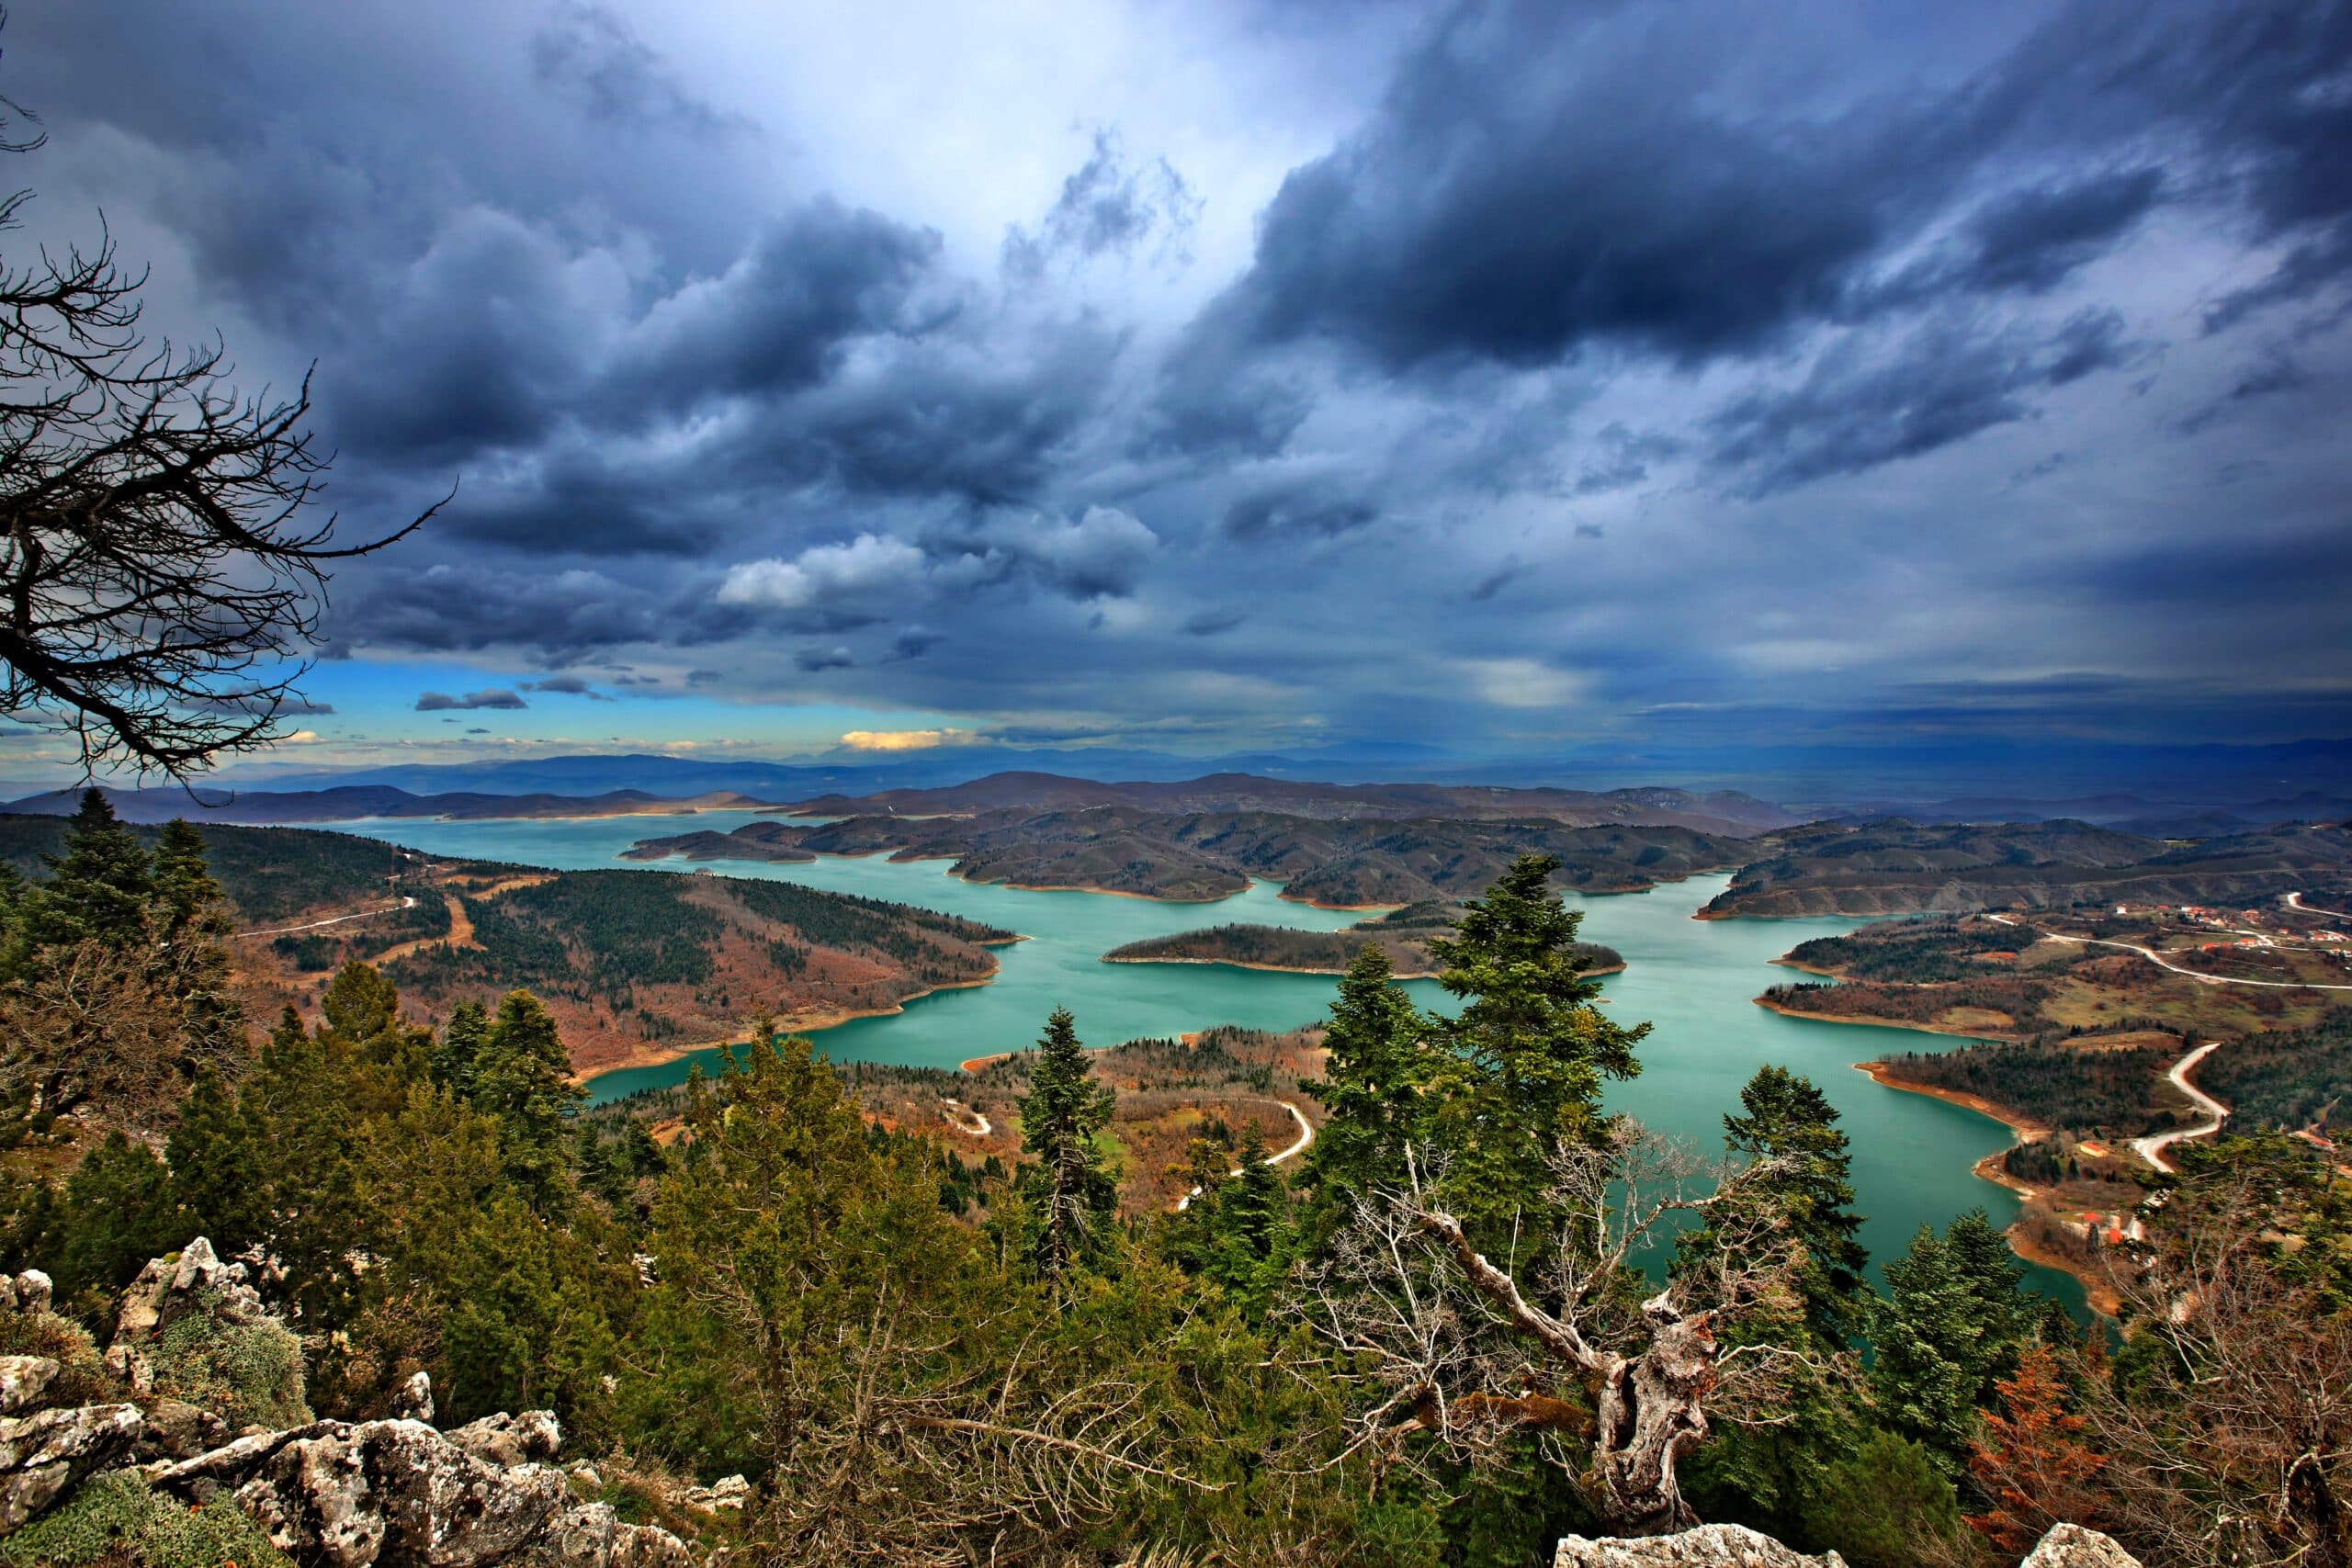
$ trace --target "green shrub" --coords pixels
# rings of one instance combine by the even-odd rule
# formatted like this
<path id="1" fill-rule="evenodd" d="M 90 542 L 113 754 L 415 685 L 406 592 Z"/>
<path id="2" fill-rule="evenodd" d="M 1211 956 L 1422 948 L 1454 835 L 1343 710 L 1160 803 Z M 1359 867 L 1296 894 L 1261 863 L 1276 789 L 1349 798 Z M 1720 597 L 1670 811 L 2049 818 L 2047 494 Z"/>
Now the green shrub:
<path id="1" fill-rule="evenodd" d="M 58 1361 L 61 1370 L 37 1402 L 37 1408 L 103 1403 L 118 1396 L 113 1382 L 106 1373 L 99 1350 L 89 1334 L 79 1325 L 54 1313 L 0 1312 L 0 1354 L 42 1357 Z"/>
<path id="2" fill-rule="evenodd" d="M 291 1562 L 272 1546 L 260 1527 L 224 1498 L 197 1509 L 151 1493 L 144 1479 L 135 1471 L 115 1471 L 86 1483 L 65 1504 L 0 1543 L 0 1558 L 26 1568 L 128 1561 L 143 1568 L 218 1568 L 232 1562 L 239 1568 L 292 1568 Z"/>
<path id="3" fill-rule="evenodd" d="M 1966 1536 L 1955 1491 L 1922 1445 L 1874 1427 L 1847 1454 L 1830 1465 L 1807 1531 L 1818 1543 L 1838 1551 L 1850 1562 L 1868 1568 L 1899 1568 L 1923 1561 L 1966 1561 Z"/>
<path id="4" fill-rule="evenodd" d="M 220 1413 L 233 1427 L 258 1425 L 282 1428 L 309 1421 L 300 1339 L 279 1323 L 265 1322 L 243 1325 L 223 1324 L 209 1310 L 183 1315 L 158 1336 L 149 1354 L 157 1391 Z"/>

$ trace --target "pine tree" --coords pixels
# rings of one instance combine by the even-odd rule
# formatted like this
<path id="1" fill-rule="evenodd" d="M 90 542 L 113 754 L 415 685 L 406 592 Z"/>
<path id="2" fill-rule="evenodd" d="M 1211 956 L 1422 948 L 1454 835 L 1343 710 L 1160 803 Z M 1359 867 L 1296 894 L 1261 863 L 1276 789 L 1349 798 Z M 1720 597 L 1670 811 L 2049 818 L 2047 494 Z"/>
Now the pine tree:
<path id="1" fill-rule="evenodd" d="M 2017 1292 L 2022 1274 L 1981 1209 L 1955 1218 L 1940 1239 L 1924 1225 L 1904 1257 L 1886 1265 L 1887 1297 L 1874 1311 L 1871 1387 L 1883 1416 L 1894 1429 L 1925 1442 L 1950 1472 L 1956 1474 L 1965 1459 L 1979 1408 L 1996 1398 L 1997 1380 L 2010 1372 L 2038 1315 L 2034 1303 Z"/>
<path id="2" fill-rule="evenodd" d="M 1113 1092 L 1096 1082 L 1069 1010 L 1057 1007 L 1050 1016 L 1030 1074 L 1031 1092 L 1019 1100 L 1023 1150 L 1037 1160 L 1022 1184 L 1035 1209 L 1029 1252 L 1039 1269 L 1048 1277 L 1057 1276 L 1086 1251 L 1116 1205 L 1116 1185 L 1095 1146 L 1094 1138 L 1110 1122 L 1114 1101 Z"/>
<path id="3" fill-rule="evenodd" d="M 1439 983 L 1465 1003 L 1454 1018 L 1431 1021 L 1430 1033 L 1438 1051 L 1434 1116 L 1423 1123 L 1453 1158 L 1447 1198 L 1465 1222 L 1494 1235 L 1546 1216 L 1551 1156 L 1560 1141 L 1598 1142 L 1608 1127 L 1600 1104 L 1605 1079 L 1633 1077 L 1640 1069 L 1633 1050 L 1649 1026 L 1622 1027 L 1593 1005 L 1601 989 L 1576 948 L 1581 912 L 1568 910 L 1548 884 L 1561 862 L 1550 855 L 1525 854 L 1455 922 L 1456 936 L 1431 942 L 1430 951 L 1444 965 Z"/>
<path id="4" fill-rule="evenodd" d="M 36 946 L 68 945 L 86 939 L 119 947 L 136 942 L 145 929 L 148 901 L 155 890 L 151 857 L 135 836 L 118 818 L 102 793 L 94 787 L 85 791 L 78 810 L 67 827 L 62 854 L 43 857 L 52 874 L 31 903 L 30 936 Z"/>
<path id="5" fill-rule="evenodd" d="M 219 1062 L 243 1049 L 246 1037 L 246 1016 L 233 986 L 224 940 L 232 928 L 222 890 L 210 873 L 205 841 L 199 832 L 183 819 L 174 818 L 159 833 L 153 861 L 154 898 L 168 953 L 167 984 L 186 1020 L 191 1054 L 198 1062 Z"/>
<path id="6" fill-rule="evenodd" d="M 209 871 L 206 843 L 198 830 L 184 819 L 175 818 L 162 827 L 156 841 L 153 863 L 153 893 L 165 912 L 165 934 L 175 936 L 203 921 L 225 925 L 223 890 Z"/>
<path id="7" fill-rule="evenodd" d="M 1214 1227 L 1221 1248 L 1238 1261 L 1261 1262 L 1271 1254 L 1284 1194 L 1280 1168 L 1268 1162 L 1268 1145 L 1256 1122 L 1246 1122 L 1235 1154 L 1238 1169 L 1216 1193 Z"/>
<path id="8" fill-rule="evenodd" d="M 571 1122 L 585 1094 L 571 1079 L 570 1059 L 551 1017 L 531 993 L 518 989 L 503 998 L 496 1017 L 482 1040 L 473 1076 L 472 1105 L 497 1119 L 507 1171 L 537 1203 L 557 1199 L 569 1161 L 567 1144 Z"/>
<path id="9" fill-rule="evenodd" d="M 1325 1027 L 1326 1067 L 1323 1081 L 1301 1086 L 1322 1101 L 1329 1117 L 1307 1157 L 1303 1180 L 1339 1202 L 1403 1179 L 1404 1155 L 1419 1109 L 1416 1097 L 1434 1066 L 1423 1040 L 1428 1025 L 1393 978 L 1389 959 L 1377 944 L 1366 943 L 1341 979 Z"/>
<path id="10" fill-rule="evenodd" d="M 1823 1350 L 1843 1350 L 1857 1332 L 1866 1293 L 1863 1274 L 1869 1257 L 1856 1237 L 1861 1219 L 1849 1209 L 1854 1198 L 1847 1136 L 1836 1127 L 1839 1115 L 1810 1080 L 1778 1066 L 1760 1067 L 1741 1092 L 1743 1113 L 1724 1116 L 1726 1148 L 1745 1163 L 1777 1162 L 1773 1171 L 1758 1179 L 1743 1195 L 1745 1202 L 1769 1209 L 1780 1234 L 1801 1246 L 1804 1258 L 1797 1278 L 1806 1329 Z M 1717 1220 L 1685 1233 L 1678 1241 L 1676 1270 L 1688 1271 L 1720 1246 L 1727 1220 Z"/>
<path id="11" fill-rule="evenodd" d="M 470 1100 L 474 1094 L 481 1056 L 490 1028 L 489 1015 L 481 1003 L 469 998 L 457 1003 L 440 1032 L 439 1038 L 431 1054 L 430 1069 L 434 1081 L 448 1089 L 458 1099 Z"/>
<path id="12" fill-rule="evenodd" d="M 27 946 L 28 926 L 35 893 L 14 865 L 0 861 L 0 984 L 5 984 L 20 974 Z"/>

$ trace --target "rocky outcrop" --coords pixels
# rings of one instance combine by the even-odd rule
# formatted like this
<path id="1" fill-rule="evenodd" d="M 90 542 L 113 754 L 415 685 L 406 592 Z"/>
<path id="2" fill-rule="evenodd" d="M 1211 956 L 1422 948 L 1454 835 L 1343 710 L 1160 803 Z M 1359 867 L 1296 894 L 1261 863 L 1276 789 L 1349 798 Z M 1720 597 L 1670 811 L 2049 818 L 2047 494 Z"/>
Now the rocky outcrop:
<path id="1" fill-rule="evenodd" d="M 50 1529 L 111 1486 L 172 1509 L 228 1502 L 290 1558 L 334 1568 L 690 1568 L 693 1553 L 669 1531 L 623 1522 L 611 1506 L 577 1496 L 571 1477 L 553 1464 L 562 1434 L 548 1411 L 492 1416 L 445 1433 L 434 1428 L 432 1385 L 421 1371 L 401 1389 L 392 1420 L 310 1420 L 300 1403 L 300 1344 L 248 1282 L 247 1271 L 198 1238 L 179 1253 L 150 1263 L 125 1295 L 103 1366 L 82 1331 L 49 1316 L 50 1281 L 36 1274 L 0 1279 L 0 1311 L 70 1347 L 85 1388 L 127 1390 L 130 1402 L 77 1404 L 52 1356 L 0 1355 L 0 1538 L 56 1509 Z M 256 1408 L 300 1412 L 262 1425 L 238 1420 Z M 293 1356 L 289 1370 L 275 1359 L 281 1348 Z"/>
<path id="2" fill-rule="evenodd" d="M 2053 1527 L 2025 1559 L 2019 1568 L 2141 1568 L 2138 1561 L 2105 1534 L 2069 1523 Z"/>
<path id="3" fill-rule="evenodd" d="M 1706 1525 L 1673 1534 L 1639 1538 L 1565 1538 L 1555 1555 L 1555 1568 L 1845 1568 L 1844 1560 L 1835 1551 L 1818 1557 L 1795 1551 L 1771 1538 L 1737 1525 Z"/>
<path id="4" fill-rule="evenodd" d="M 208 1239 L 198 1236 L 178 1254 L 151 1260 L 126 1291 L 118 1313 L 114 1337 L 106 1353 L 107 1368 L 141 1394 L 154 1387 L 151 1348 L 172 1325 L 193 1314 L 206 1315 L 223 1326 L 243 1327 L 277 1323 L 248 1281 L 244 1265 L 221 1261 Z"/>
<path id="5" fill-rule="evenodd" d="M 563 1472 L 548 1464 L 560 1439 L 551 1414 L 493 1416 L 446 1434 L 418 1420 L 322 1421 L 295 1429 L 247 1437 L 192 1459 L 149 1471 L 151 1487 L 195 1506 L 226 1497 L 262 1525 L 275 1545 L 293 1557 L 344 1568 L 417 1564 L 560 1563 L 567 1568 L 684 1568 L 694 1560 L 684 1545 L 665 1530 L 621 1523 L 610 1506 L 574 1498 Z"/>
<path id="6" fill-rule="evenodd" d="M 121 1404 L 44 1411 L 27 1416 L 0 1419 L 0 1537 L 8 1534 L 54 1503 L 85 1479 L 128 1457 L 144 1425 L 137 1406 Z"/>
<path id="7" fill-rule="evenodd" d="M 54 1358 L 25 1355 L 0 1355 L 0 1415 L 14 1414 L 37 1403 L 61 1371 L 60 1363 Z"/>
<path id="8" fill-rule="evenodd" d="M 1621 1539 L 1565 1538 L 1559 1544 L 1554 1568 L 1845 1568 L 1843 1558 L 1834 1551 L 1816 1556 L 1796 1551 L 1770 1538 L 1737 1525 L 1708 1525 L 1669 1535 Z M 2102 1533 L 2073 1525 L 2058 1525 L 2049 1531 L 2020 1568 L 2142 1568 L 2136 1560 Z"/>

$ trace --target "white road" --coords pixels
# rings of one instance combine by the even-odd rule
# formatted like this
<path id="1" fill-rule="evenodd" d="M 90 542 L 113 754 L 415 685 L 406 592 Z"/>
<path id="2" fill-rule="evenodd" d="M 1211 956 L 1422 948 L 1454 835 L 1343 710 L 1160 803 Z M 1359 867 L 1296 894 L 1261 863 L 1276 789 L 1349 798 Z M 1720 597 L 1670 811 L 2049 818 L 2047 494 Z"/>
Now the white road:
<path id="1" fill-rule="evenodd" d="M 993 1125 L 989 1118 L 956 1100 L 949 1099 L 944 1102 L 945 1115 L 950 1123 L 967 1135 L 984 1139 L 992 1134 Z M 963 1116 L 968 1116 L 978 1124 L 976 1128 L 965 1125 L 962 1120 Z"/>
<path id="2" fill-rule="evenodd" d="M 2186 1139 L 2211 1135 L 2218 1131 L 2228 1109 L 2189 1081 L 2189 1073 L 2221 1044 L 2211 1041 L 2189 1051 L 2167 1071 L 2167 1078 L 2195 1102 L 2206 1118 L 2200 1124 L 2132 1140 L 2132 1148 L 2157 1170 L 2170 1175 L 2176 1169 L 2165 1156 L 2165 1151 L 2174 1144 Z"/>
<path id="3" fill-rule="evenodd" d="M 2352 920 L 2352 913 L 2318 908 L 2303 903 L 2301 892 L 2289 892 L 2284 897 L 2284 902 L 2290 908 L 2303 913 L 2316 914 L 2340 919 Z"/>
<path id="4" fill-rule="evenodd" d="M 1310 1146 L 1314 1139 L 1314 1129 L 1298 1107 L 1289 1101 L 1281 1101 L 1281 1105 L 1297 1123 L 1300 1135 L 1294 1143 L 1279 1152 L 1268 1156 L 1262 1163 L 1272 1166 L 1287 1161 Z M 1202 1188 L 1195 1186 L 1181 1199 L 1177 1206 L 1178 1213 L 1186 1210 L 1193 1199 L 1201 1195 Z M 1236 1177 L 1241 1173 L 1241 1168 L 1238 1167 L 1227 1174 Z"/>
<path id="5" fill-rule="evenodd" d="M 2134 944 L 2105 939 L 2089 939 L 2054 933 L 2041 933 L 2051 941 L 2079 945 L 2102 945 L 2122 949 L 2139 954 L 2160 967 L 2210 985 L 2236 985 L 2272 988 L 2352 992 L 2352 984 L 2336 985 L 2297 982 L 2276 982 L 2257 979 L 2211 975 L 2170 963 L 2152 950 Z"/>
<path id="6" fill-rule="evenodd" d="M 391 911 L 395 906 L 388 905 L 378 908 L 299 925 L 234 933 L 242 937 L 259 937 L 288 934 L 332 926 Z M 417 900 L 413 896 L 402 896 L 397 907 L 403 909 L 415 907 Z"/>

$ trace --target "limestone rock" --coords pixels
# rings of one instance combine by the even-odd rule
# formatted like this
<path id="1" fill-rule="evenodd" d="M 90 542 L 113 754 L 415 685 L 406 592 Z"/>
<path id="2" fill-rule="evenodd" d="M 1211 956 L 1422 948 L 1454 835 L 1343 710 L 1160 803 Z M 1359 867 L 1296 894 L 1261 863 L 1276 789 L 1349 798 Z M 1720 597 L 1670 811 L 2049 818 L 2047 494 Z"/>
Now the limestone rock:
<path id="1" fill-rule="evenodd" d="M 187 1401 L 162 1397 L 144 1406 L 145 1429 L 140 1440 L 138 1457 L 147 1461 L 187 1459 L 225 1443 L 232 1435 L 225 1419 Z"/>
<path id="2" fill-rule="evenodd" d="M 300 1344 L 287 1325 L 271 1312 L 250 1282 L 247 1265 L 220 1259 L 207 1238 L 198 1236 L 177 1253 L 150 1260 L 123 1295 L 103 1364 L 142 1403 L 163 1395 L 185 1400 L 223 1416 L 232 1427 L 280 1427 L 308 1420 Z"/>
<path id="3" fill-rule="evenodd" d="M 2059 1524 L 2048 1531 L 2019 1568 L 2141 1568 L 2139 1562 L 2104 1533 L 2075 1525 Z"/>
<path id="4" fill-rule="evenodd" d="M 11 1414 L 23 1409 L 37 1401 L 61 1370 L 60 1363 L 51 1358 L 40 1356 L 0 1355 L 0 1415 Z"/>
<path id="5" fill-rule="evenodd" d="M 1555 1568 L 1844 1568 L 1844 1560 L 1834 1551 L 1816 1556 L 1793 1551 L 1770 1537 L 1736 1525 L 1708 1525 L 1673 1534 L 1642 1538 L 1564 1538 L 1555 1555 Z M 2105 1535 L 2074 1525 L 2054 1526 L 2026 1559 L 2020 1568 L 2142 1568 L 2138 1562 Z"/>
<path id="6" fill-rule="evenodd" d="M 432 1423 L 435 1413 L 435 1405 L 429 1374 L 420 1370 L 406 1381 L 393 1401 L 393 1413 L 396 1416 Z"/>
<path id="7" fill-rule="evenodd" d="M 1846 1568 L 1842 1557 L 1833 1551 L 1818 1557 L 1793 1551 L 1773 1539 L 1740 1526 L 1715 1523 L 1661 1537 L 1591 1539 L 1571 1536 L 1561 1540 L 1555 1558 L 1555 1568 Z"/>
<path id="8" fill-rule="evenodd" d="M 492 1417 L 446 1435 L 419 1421 L 317 1422 L 282 1433 L 259 1434 L 149 1473 L 153 1487 L 195 1504 L 225 1495 L 262 1524 L 277 1546 L 299 1559 L 345 1568 L 426 1562 L 450 1568 L 512 1562 L 560 1563 L 566 1568 L 682 1568 L 693 1560 L 684 1544 L 663 1530 L 621 1523 L 607 1506 L 576 1501 L 560 1470 L 537 1461 L 552 1456 L 560 1436 L 553 1416 L 538 1412 Z"/>
<path id="9" fill-rule="evenodd" d="M 220 1260 L 209 1240 L 198 1235 L 177 1255 L 151 1259 L 126 1292 L 119 1311 L 114 1337 L 107 1353 L 107 1366 L 141 1393 L 152 1386 L 152 1373 L 143 1352 L 146 1346 L 179 1319 L 196 1312 L 205 1312 L 225 1325 L 243 1326 L 273 1318 L 248 1280 L 245 1266 Z"/>
<path id="10" fill-rule="evenodd" d="M 140 1411 L 131 1404 L 107 1404 L 46 1411 L 22 1417 L 0 1418 L 0 1536 L 9 1533 L 46 1508 L 81 1480 L 127 1455 L 143 1427 Z"/>
<path id="11" fill-rule="evenodd" d="M 554 1457 L 560 1444 L 560 1427 L 552 1412 L 534 1411 L 514 1415 L 502 1413 L 487 1416 L 447 1433 L 449 1440 L 483 1462 L 510 1468 Z"/>
<path id="12" fill-rule="evenodd" d="M 53 1289 L 50 1277 L 39 1270 L 27 1270 L 13 1277 L 0 1275 L 0 1308 L 28 1314 L 50 1311 Z"/>

